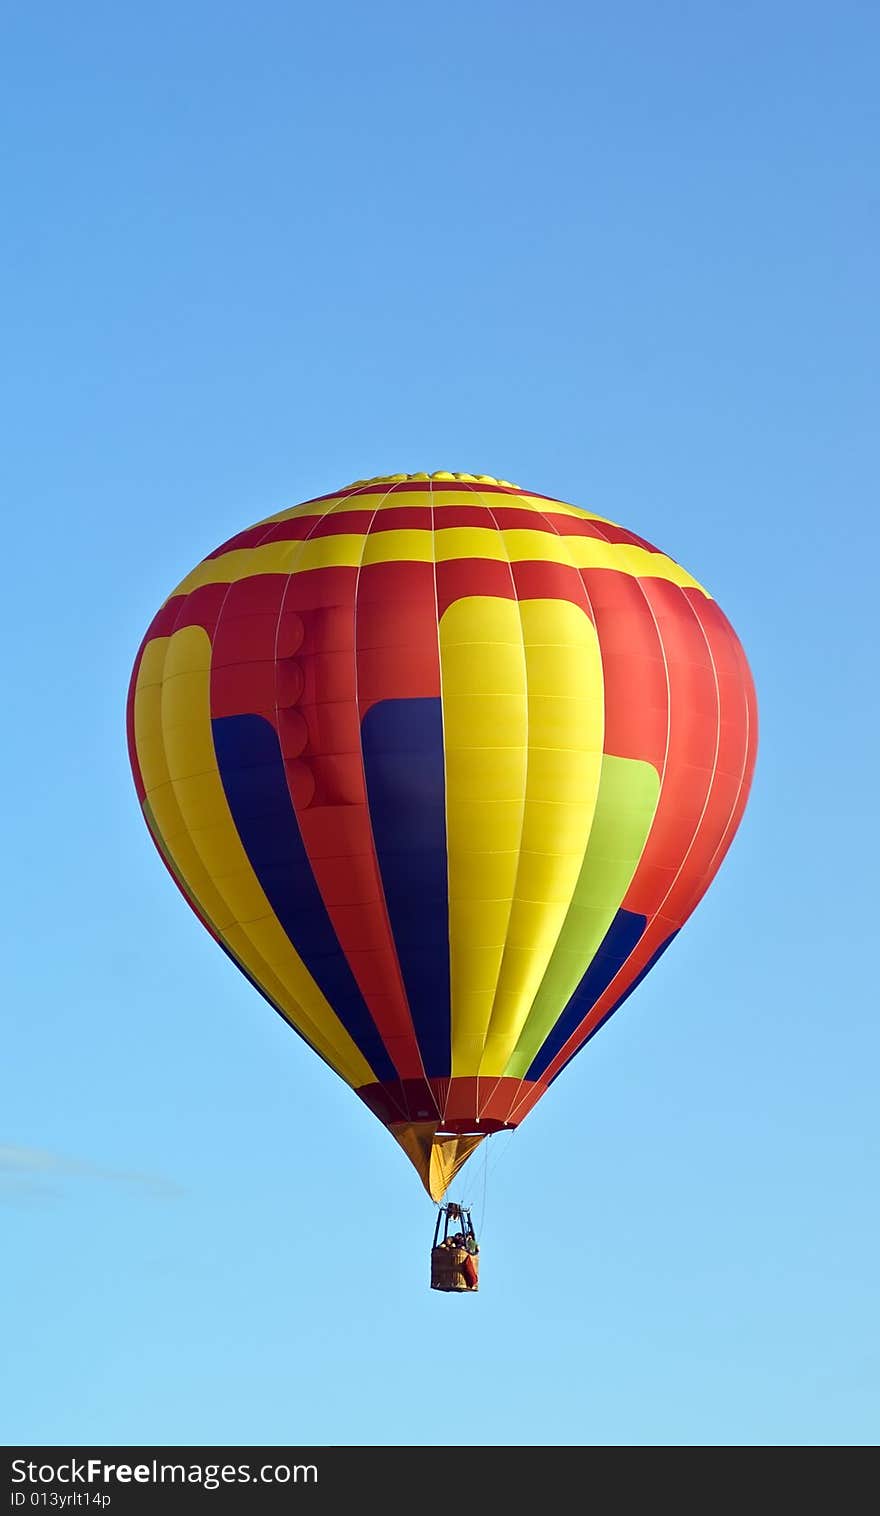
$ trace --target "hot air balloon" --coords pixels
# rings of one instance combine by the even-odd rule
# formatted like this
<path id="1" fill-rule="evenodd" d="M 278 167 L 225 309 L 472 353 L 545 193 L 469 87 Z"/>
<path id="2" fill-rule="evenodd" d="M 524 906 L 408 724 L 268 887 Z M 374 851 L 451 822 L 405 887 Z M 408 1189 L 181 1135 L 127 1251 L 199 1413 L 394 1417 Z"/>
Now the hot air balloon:
<path id="1" fill-rule="evenodd" d="M 255 987 L 390 1131 L 438 1203 L 461 1166 L 487 1134 L 515 1128 L 666 950 L 709 886 L 743 815 L 755 760 L 757 725 L 754 687 L 740 642 L 716 603 L 688 572 L 645 540 L 594 513 L 487 476 L 441 472 L 374 477 L 279 512 L 225 541 L 182 580 L 154 617 L 135 661 L 128 705 L 129 752 L 143 815 L 164 861 L 202 923 Z"/>

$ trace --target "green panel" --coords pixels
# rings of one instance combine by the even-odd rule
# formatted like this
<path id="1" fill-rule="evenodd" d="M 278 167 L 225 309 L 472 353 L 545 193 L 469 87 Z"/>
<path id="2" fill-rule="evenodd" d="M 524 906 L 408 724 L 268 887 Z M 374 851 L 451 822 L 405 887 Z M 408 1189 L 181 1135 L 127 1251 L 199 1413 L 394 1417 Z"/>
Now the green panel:
<path id="1" fill-rule="evenodd" d="M 513 1054 L 504 1072 L 506 1076 L 522 1078 L 587 970 L 621 904 L 640 859 L 654 816 L 659 794 L 659 777 L 653 765 L 643 761 L 604 755 L 595 816 L 574 896 L 552 957 Z"/>

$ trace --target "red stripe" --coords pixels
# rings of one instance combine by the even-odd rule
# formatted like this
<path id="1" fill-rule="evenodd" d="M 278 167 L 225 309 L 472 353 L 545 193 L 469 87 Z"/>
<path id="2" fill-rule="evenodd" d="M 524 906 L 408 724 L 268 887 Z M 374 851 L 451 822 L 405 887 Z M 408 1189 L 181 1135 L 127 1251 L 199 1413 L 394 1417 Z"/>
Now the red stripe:
<path id="1" fill-rule="evenodd" d="M 601 652 L 605 693 L 605 727 L 604 750 L 606 754 L 649 762 L 661 774 L 666 746 L 668 696 L 665 665 L 657 625 L 639 580 L 612 570 L 588 569 L 581 572 L 593 609 Z"/>
<path id="2" fill-rule="evenodd" d="M 357 1093 L 372 1112 L 387 1126 L 391 1127 L 403 1121 L 434 1119 L 443 1111 L 442 1131 L 469 1133 L 482 1130 L 488 1134 L 518 1124 L 518 1119 L 510 1120 L 510 1111 L 515 1102 L 533 1087 L 530 1082 L 508 1077 L 498 1080 L 492 1099 L 486 1104 L 482 1081 L 474 1077 L 458 1077 L 450 1079 L 417 1079 L 371 1084 L 358 1088 Z"/>
<path id="3" fill-rule="evenodd" d="M 556 534 L 556 530 L 552 522 L 544 513 L 523 507 L 507 506 L 494 506 L 491 511 L 492 520 L 499 530 L 530 530 Z M 445 525 L 446 509 L 439 518 Z"/>
<path id="4" fill-rule="evenodd" d="M 622 904 L 624 909 L 651 918 L 657 911 L 694 836 L 711 783 L 718 725 L 718 706 L 712 662 L 700 625 L 678 587 L 656 579 L 645 579 L 641 586 L 657 622 L 669 680 L 669 732 L 668 753 L 656 815 L 636 873 Z"/>
<path id="5" fill-rule="evenodd" d="M 670 672 L 672 697 L 669 764 L 653 829 L 624 906 L 649 915 L 649 922 L 636 950 L 538 1081 L 545 1089 L 590 1033 L 594 1031 L 668 937 L 683 924 L 715 876 L 744 808 L 755 755 L 756 731 L 750 719 L 755 704 L 752 684 L 738 640 L 721 612 L 697 592 L 681 592 L 677 615 L 671 589 L 657 581 L 646 581 L 645 590 L 654 598 Z M 703 673 L 707 662 L 710 673 L 717 668 L 718 690 L 711 718 Z M 520 1119 L 539 1097 L 533 1090 L 517 1113 Z M 712 748 L 710 784 L 703 782 L 710 743 Z M 697 659 L 698 649 L 693 629 L 700 635 L 706 662 Z"/>
<path id="6" fill-rule="evenodd" d="M 433 511 L 429 504 L 423 507 L 403 507 L 384 510 L 377 513 L 369 529 L 371 534 L 402 530 L 433 530 Z"/>
<path id="7" fill-rule="evenodd" d="M 433 514 L 434 523 L 437 530 L 444 529 L 485 529 L 496 530 L 494 515 L 487 506 L 469 503 L 464 503 L 460 505 L 437 507 Z M 526 510 L 521 514 L 528 515 Z"/>
<path id="8" fill-rule="evenodd" d="M 304 534 L 310 538 L 321 538 L 342 535 L 365 535 L 369 530 L 374 511 L 369 509 L 329 512 L 317 520 L 306 517 L 298 518 L 298 524 L 307 528 Z"/>
<path id="9" fill-rule="evenodd" d="M 355 601 L 357 569 L 341 574 L 335 569 L 290 577 L 283 604 L 285 614 L 298 616 L 305 634 L 294 661 L 302 676 L 301 695 L 285 686 L 285 699 L 290 701 L 278 726 L 295 811 L 312 870 L 341 947 L 387 1049 L 402 1078 L 418 1078 L 423 1069 L 388 918 L 369 818 L 358 718 Z M 313 580 L 321 577 L 325 590 L 316 606 Z"/>
<path id="10" fill-rule="evenodd" d="M 379 700 L 440 696 L 440 674 L 434 588 L 434 566 L 430 563 L 405 562 L 368 565 L 361 570 L 357 599 L 357 684 L 360 719 Z"/>
<path id="11" fill-rule="evenodd" d="M 515 587 L 517 600 L 521 602 L 532 599 L 553 599 L 570 601 L 592 618 L 583 579 L 578 569 L 569 564 L 541 560 L 515 562 L 510 565 Z"/>
<path id="12" fill-rule="evenodd" d="M 756 698 L 751 673 L 740 642 L 720 607 L 697 592 L 686 590 L 685 594 L 702 625 L 716 665 L 721 693 L 721 720 L 719 753 L 716 780 L 701 832 L 682 878 L 685 882 L 680 899 L 676 895 L 675 906 L 682 923 L 692 913 L 715 877 L 736 833 L 747 802 L 756 762 L 758 731 Z"/>
<path id="13" fill-rule="evenodd" d="M 594 539 L 616 544 L 637 546 L 653 553 L 659 553 L 658 549 L 644 539 L 625 529 L 607 521 L 598 522 L 587 518 L 544 513 L 545 519 L 552 524 L 560 536 L 576 536 Z"/>
<path id="14" fill-rule="evenodd" d="M 212 640 L 211 677 L 211 714 L 214 719 L 244 714 L 259 714 L 274 725 L 276 700 L 275 647 L 279 614 L 287 581 L 285 575 L 273 574 L 247 578 L 220 587 L 226 592 L 220 606 Z"/>
<path id="15" fill-rule="evenodd" d="M 472 559 L 457 559 L 436 563 L 437 611 L 439 620 L 451 604 L 466 597 L 483 596 L 510 599 L 515 599 L 515 591 L 509 563 L 505 561 Z"/>
<path id="16" fill-rule="evenodd" d="M 224 585 L 207 585 L 167 604 L 154 620 L 151 635 L 164 635 L 188 625 L 202 625 L 212 637 L 211 712 L 215 718 L 249 713 L 261 715 L 275 727 L 283 753 L 290 794 L 314 875 L 340 944 L 393 1061 L 403 1077 L 420 1076 L 422 1067 L 385 909 L 367 810 L 355 689 L 354 602 L 356 568 L 318 570 L 301 576 L 259 575 Z"/>
<path id="17" fill-rule="evenodd" d="M 431 505 L 393 507 L 374 514 L 371 508 L 331 511 L 320 517 L 300 516 L 249 528 L 235 535 L 207 556 L 210 560 L 234 550 L 250 548 L 281 541 L 300 541 L 313 538 L 405 530 L 423 530 L 467 528 L 535 531 L 562 537 L 584 537 L 613 543 L 638 546 L 656 554 L 658 550 L 644 539 L 616 525 L 568 515 L 537 512 L 524 507 L 494 507 L 465 503 L 441 508 L 434 521 Z"/>
<path id="18" fill-rule="evenodd" d="M 489 484 L 476 481 L 469 482 L 454 480 L 409 480 L 369 483 L 335 491 L 323 496 L 315 497 L 303 504 L 313 504 L 345 498 L 351 495 L 361 496 L 386 495 L 391 493 L 432 492 L 445 494 L 460 492 L 480 495 L 491 494 L 539 499 L 558 504 L 568 504 L 555 497 L 550 497 L 533 490 L 513 485 Z"/>
<path id="19" fill-rule="evenodd" d="M 198 588 L 187 594 L 172 596 L 157 614 L 148 633 L 148 639 L 173 635 L 175 631 L 194 626 L 200 626 L 212 638 L 219 611 L 229 586 L 225 584 L 210 584 Z"/>
<path id="20" fill-rule="evenodd" d="M 251 527 L 230 538 L 208 556 L 209 561 L 235 550 L 252 549 L 272 543 L 287 541 L 303 541 L 313 536 L 330 534 L 332 527 L 327 524 L 340 519 L 329 513 L 324 516 L 303 516 L 286 519 L 269 525 L 263 524 Z M 352 517 L 359 513 L 351 512 Z"/>

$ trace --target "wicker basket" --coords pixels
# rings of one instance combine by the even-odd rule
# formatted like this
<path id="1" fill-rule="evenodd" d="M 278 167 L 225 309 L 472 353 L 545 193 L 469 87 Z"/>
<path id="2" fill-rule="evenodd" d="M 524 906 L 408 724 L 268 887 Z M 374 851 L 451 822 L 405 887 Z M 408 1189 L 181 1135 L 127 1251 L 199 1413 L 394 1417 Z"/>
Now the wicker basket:
<path id="1" fill-rule="evenodd" d="M 469 1289 L 462 1271 L 462 1266 L 469 1255 L 465 1249 L 437 1246 L 431 1252 L 431 1288 L 443 1291 L 464 1291 Z M 473 1263 L 477 1264 L 476 1257 Z"/>

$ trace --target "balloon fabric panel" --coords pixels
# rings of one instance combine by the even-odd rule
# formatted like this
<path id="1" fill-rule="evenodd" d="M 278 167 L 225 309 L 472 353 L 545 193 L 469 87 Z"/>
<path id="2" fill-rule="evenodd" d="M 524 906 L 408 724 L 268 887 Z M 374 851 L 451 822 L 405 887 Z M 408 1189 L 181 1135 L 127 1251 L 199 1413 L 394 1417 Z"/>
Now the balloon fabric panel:
<path id="1" fill-rule="evenodd" d="M 129 747 L 143 814 L 165 862 L 199 918 L 255 987 L 390 1128 L 430 1188 L 445 1181 L 472 1148 L 448 1140 L 515 1126 L 663 953 L 710 884 L 741 819 L 754 765 L 758 717 L 743 648 L 718 607 L 687 571 L 639 537 L 589 512 L 482 477 L 444 475 L 375 479 L 284 511 L 234 536 L 189 573 L 155 617 L 136 660 L 129 701 Z"/>

